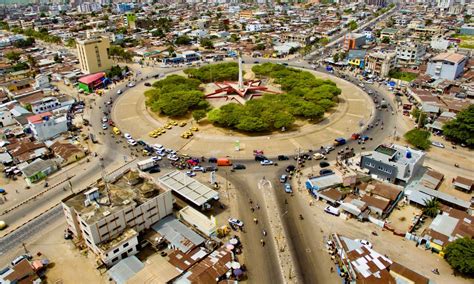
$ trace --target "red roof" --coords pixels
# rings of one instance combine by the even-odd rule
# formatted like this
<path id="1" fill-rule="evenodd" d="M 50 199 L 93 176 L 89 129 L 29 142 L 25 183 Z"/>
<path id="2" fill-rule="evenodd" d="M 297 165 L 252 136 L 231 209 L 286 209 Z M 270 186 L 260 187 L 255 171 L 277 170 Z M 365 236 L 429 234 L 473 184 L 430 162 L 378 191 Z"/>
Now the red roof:
<path id="1" fill-rule="evenodd" d="M 28 121 L 32 123 L 38 123 L 43 121 L 43 117 L 48 117 L 52 116 L 52 113 L 50 112 L 46 112 L 31 116 L 30 115 L 27 119 Z"/>
<path id="2" fill-rule="evenodd" d="M 78 79 L 79 82 L 86 84 L 90 84 L 98 80 L 103 78 L 106 75 L 105 72 L 100 72 L 98 73 L 97 73 L 85 76 Z"/>

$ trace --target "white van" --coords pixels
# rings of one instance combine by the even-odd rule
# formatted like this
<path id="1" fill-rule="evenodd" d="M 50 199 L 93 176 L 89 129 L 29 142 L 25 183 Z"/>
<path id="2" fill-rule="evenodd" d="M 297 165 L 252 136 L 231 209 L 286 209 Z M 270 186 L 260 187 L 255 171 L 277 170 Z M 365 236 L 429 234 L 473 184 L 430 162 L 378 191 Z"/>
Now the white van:
<path id="1" fill-rule="evenodd" d="M 324 210 L 325 212 L 333 215 L 338 216 L 340 215 L 339 209 L 332 206 L 327 206 Z"/>

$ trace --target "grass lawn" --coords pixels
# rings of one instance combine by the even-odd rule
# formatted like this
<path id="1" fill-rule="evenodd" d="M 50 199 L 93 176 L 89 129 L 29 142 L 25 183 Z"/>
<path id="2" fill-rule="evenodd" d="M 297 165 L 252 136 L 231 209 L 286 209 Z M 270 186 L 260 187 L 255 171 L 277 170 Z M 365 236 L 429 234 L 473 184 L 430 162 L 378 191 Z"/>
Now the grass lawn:
<path id="1" fill-rule="evenodd" d="M 392 78 L 402 80 L 408 82 L 410 82 L 417 78 L 418 75 L 413 73 L 405 72 L 390 72 L 389 75 Z"/>
<path id="2" fill-rule="evenodd" d="M 474 49 L 474 36 L 472 35 L 463 35 L 457 34 L 452 37 L 456 38 L 461 39 L 461 43 L 459 45 L 460 48 Z"/>

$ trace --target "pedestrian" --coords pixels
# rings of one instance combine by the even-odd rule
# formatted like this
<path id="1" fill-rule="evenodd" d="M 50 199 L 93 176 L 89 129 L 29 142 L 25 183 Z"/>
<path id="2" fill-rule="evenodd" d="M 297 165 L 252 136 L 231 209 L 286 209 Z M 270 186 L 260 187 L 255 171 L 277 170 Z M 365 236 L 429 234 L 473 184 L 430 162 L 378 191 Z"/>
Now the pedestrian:
<path id="1" fill-rule="evenodd" d="M 255 210 L 252 206 L 251 208 L 252 214 Z"/>
<path id="2" fill-rule="evenodd" d="M 17 189 L 15 190 L 17 194 L 18 193 L 19 193 Z"/>
<path id="3" fill-rule="evenodd" d="M 259 209 L 260 209 L 260 207 L 257 203 L 256 205 L 256 208 Z"/>

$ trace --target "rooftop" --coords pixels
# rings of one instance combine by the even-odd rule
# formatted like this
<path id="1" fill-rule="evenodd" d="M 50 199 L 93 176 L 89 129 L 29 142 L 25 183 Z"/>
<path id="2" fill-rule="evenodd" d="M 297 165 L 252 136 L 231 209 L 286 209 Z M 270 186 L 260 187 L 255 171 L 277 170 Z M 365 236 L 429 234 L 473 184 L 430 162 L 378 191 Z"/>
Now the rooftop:
<path id="1" fill-rule="evenodd" d="M 397 152 L 395 149 L 388 147 L 384 145 L 379 145 L 374 151 L 387 155 L 391 157 Z"/>
<path id="2" fill-rule="evenodd" d="M 126 169 L 124 172 L 112 177 L 106 177 L 108 192 L 107 194 L 106 185 L 102 179 L 92 186 L 92 188 L 87 188 L 80 192 L 70 197 L 63 200 L 64 204 L 69 207 L 73 207 L 76 211 L 88 224 L 92 224 L 105 217 L 113 213 L 121 210 L 132 205 L 136 206 L 145 202 L 157 196 L 165 191 L 157 185 L 153 179 L 148 175 L 137 170 Z"/>
<path id="3" fill-rule="evenodd" d="M 441 53 L 431 59 L 434 61 L 446 61 L 454 63 L 459 63 L 465 59 L 465 56 L 460 54 L 452 53 Z"/>
<path id="4" fill-rule="evenodd" d="M 33 123 L 33 124 L 37 123 L 41 123 L 42 121 L 47 119 L 48 118 L 52 116 L 52 113 L 50 112 L 46 112 L 31 116 L 30 116 L 27 118 L 29 122 Z"/>
<path id="5" fill-rule="evenodd" d="M 158 181 L 160 185 L 171 190 L 177 194 L 183 197 L 197 206 L 201 206 L 213 199 L 219 199 L 219 195 L 218 192 L 201 183 L 194 179 L 179 171 L 175 171 L 162 176 L 161 176 Z"/>

